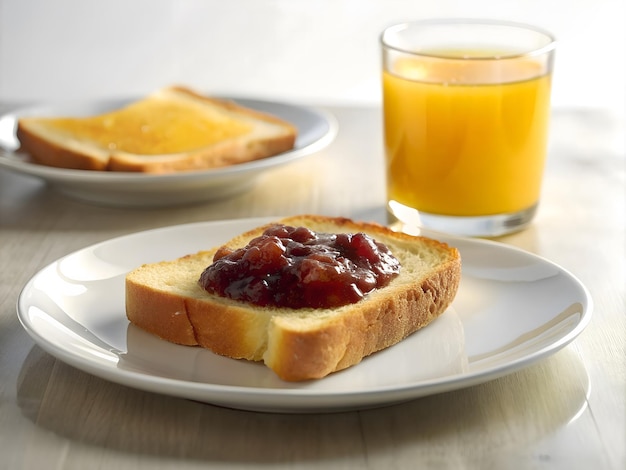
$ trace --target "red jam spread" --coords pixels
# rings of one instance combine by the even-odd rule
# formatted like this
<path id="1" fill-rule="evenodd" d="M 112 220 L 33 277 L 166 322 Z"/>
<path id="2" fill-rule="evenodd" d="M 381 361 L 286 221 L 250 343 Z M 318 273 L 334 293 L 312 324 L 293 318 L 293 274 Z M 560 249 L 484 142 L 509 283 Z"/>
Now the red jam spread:
<path id="1" fill-rule="evenodd" d="M 213 262 L 202 274 L 199 281 L 200 285 L 210 293 L 260 306 L 298 308 L 330 308 L 357 302 L 374 289 L 384 287 L 399 273 L 400 264 L 387 247 L 363 233 L 345 234 L 316 233 L 307 228 L 275 225 L 266 230 L 262 235 L 250 241 L 246 247 L 233 250 L 223 247 L 216 252 Z"/>

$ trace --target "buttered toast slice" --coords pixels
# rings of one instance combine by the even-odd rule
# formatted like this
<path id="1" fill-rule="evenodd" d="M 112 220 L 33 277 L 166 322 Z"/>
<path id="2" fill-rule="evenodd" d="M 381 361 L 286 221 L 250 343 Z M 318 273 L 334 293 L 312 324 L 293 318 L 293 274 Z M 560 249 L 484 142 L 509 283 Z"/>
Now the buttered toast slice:
<path id="1" fill-rule="evenodd" d="M 90 117 L 25 117 L 18 119 L 16 134 L 22 150 L 30 154 L 35 162 L 49 166 L 77 169 L 161 173 L 216 168 L 263 158 L 292 149 L 298 132 L 293 125 L 278 118 L 227 101 L 204 96 L 184 87 L 167 87 L 121 109 Z"/>
<path id="2" fill-rule="evenodd" d="M 366 356 L 395 344 L 431 322 L 445 311 L 456 295 L 461 275 L 461 259 L 457 249 L 435 240 L 398 233 L 377 224 L 356 222 L 348 219 L 309 215 L 301 215 L 277 221 L 285 226 L 306 227 L 316 232 L 331 233 L 364 233 L 386 246 L 400 263 L 400 272 L 388 285 L 372 291 L 359 301 L 335 308 L 284 308 L 269 306 L 263 307 L 210 294 L 199 285 L 200 274 L 211 264 L 218 247 L 174 260 L 141 266 L 126 276 L 126 315 L 133 324 L 168 341 L 185 345 L 200 345 L 218 354 L 233 358 L 262 361 L 284 380 L 295 381 L 321 378 L 331 373 L 357 364 Z M 238 236 L 225 244 L 227 250 L 243 247 L 273 224 L 269 224 Z"/>

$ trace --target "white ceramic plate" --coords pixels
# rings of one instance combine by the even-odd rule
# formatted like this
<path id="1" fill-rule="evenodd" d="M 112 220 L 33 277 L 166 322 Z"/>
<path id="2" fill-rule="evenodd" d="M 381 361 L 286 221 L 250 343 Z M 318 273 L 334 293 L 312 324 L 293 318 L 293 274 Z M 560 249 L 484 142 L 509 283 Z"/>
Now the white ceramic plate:
<path id="1" fill-rule="evenodd" d="M 321 150 L 331 143 L 337 132 L 337 124 L 335 118 L 324 110 L 275 102 L 238 98 L 230 98 L 242 105 L 278 116 L 290 122 L 298 128 L 298 136 L 293 150 L 268 158 L 218 169 L 159 175 L 63 169 L 43 166 L 31 163 L 29 156 L 18 151 L 19 143 L 15 135 L 16 121 L 19 117 L 28 115 L 43 116 L 76 116 L 93 115 L 119 108 L 131 100 L 124 100 L 78 103 L 67 103 L 20 109 L 0 117 L 0 168 L 4 168 L 23 174 L 43 179 L 56 190 L 66 195 L 83 201 L 108 205 L 145 207 L 170 206 L 204 201 L 227 197 L 241 192 L 250 187 L 261 173 Z"/>
<path id="2" fill-rule="evenodd" d="M 435 236 L 458 247 L 463 260 L 463 274 L 458 294 L 451 308 L 432 324 L 395 346 L 364 359 L 360 364 L 317 381 L 290 384 L 280 380 L 265 365 L 220 357 L 202 348 L 174 345 L 152 336 L 129 324 L 124 314 L 124 276 L 140 264 L 175 258 L 219 244 L 244 230 L 258 225 L 268 219 L 241 220 L 192 224 L 158 229 L 121 237 L 80 250 L 53 263 L 34 276 L 23 289 L 18 301 L 18 316 L 26 330 L 41 347 L 64 362 L 100 377 L 136 388 L 239 409 L 278 412 L 321 412 L 376 407 L 478 384 L 513 372 L 552 354 L 573 340 L 589 322 L 592 304 L 586 288 L 572 275 L 549 261 L 512 247 L 486 241 Z"/>

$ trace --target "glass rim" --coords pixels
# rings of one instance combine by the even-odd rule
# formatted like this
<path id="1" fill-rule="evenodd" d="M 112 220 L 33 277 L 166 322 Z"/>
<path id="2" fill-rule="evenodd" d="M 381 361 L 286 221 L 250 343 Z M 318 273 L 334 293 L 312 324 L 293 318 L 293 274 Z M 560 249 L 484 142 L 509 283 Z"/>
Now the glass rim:
<path id="1" fill-rule="evenodd" d="M 503 20 L 472 18 L 432 18 L 430 19 L 416 20 L 393 24 L 385 28 L 380 35 L 380 43 L 384 48 L 411 55 L 444 60 L 463 60 L 490 61 L 497 60 L 518 59 L 524 57 L 537 56 L 547 54 L 551 52 L 555 49 L 557 41 L 554 35 L 547 30 L 537 26 L 526 23 Z M 393 45 L 384 39 L 388 33 L 395 33 L 414 26 L 452 26 L 455 25 L 469 25 L 500 26 L 533 32 L 546 37 L 546 44 L 540 47 L 530 49 L 524 52 L 513 52 L 509 54 L 462 57 L 456 57 L 448 55 L 418 51 Z"/>

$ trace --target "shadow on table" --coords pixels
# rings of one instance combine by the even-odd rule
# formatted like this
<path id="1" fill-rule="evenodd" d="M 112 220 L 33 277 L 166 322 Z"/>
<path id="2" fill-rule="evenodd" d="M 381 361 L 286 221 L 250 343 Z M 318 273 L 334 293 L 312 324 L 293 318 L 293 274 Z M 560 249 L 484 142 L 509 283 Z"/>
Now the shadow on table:
<path id="1" fill-rule="evenodd" d="M 268 464 L 350 458 L 370 458 L 399 451 L 410 444 L 413 453 L 422 451 L 445 459 L 452 441 L 462 447 L 454 452 L 474 455 L 482 450 L 470 447 L 480 441 L 483 452 L 513 443 L 517 446 L 535 442 L 573 421 L 584 411 L 590 381 L 583 364 L 573 349 L 567 348 L 536 365 L 507 377 L 462 390 L 421 398 L 407 403 L 363 411 L 320 414 L 274 414 L 239 411 L 141 391 L 108 382 L 61 363 L 35 345 L 26 359 L 18 381 L 18 403 L 24 415 L 39 426 L 77 445 L 94 446 L 107 451 L 137 454 L 146 458 L 191 459 L 199 461 Z"/>

